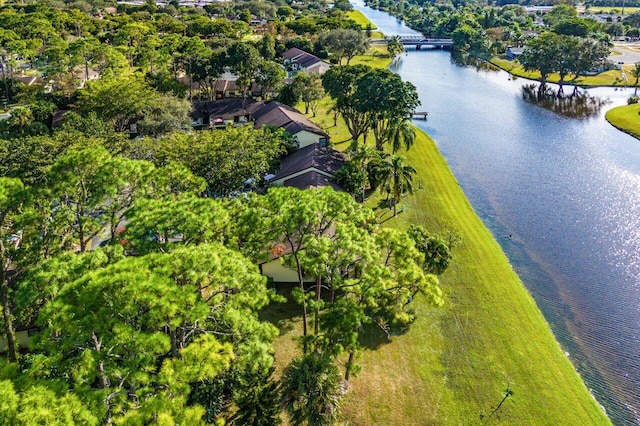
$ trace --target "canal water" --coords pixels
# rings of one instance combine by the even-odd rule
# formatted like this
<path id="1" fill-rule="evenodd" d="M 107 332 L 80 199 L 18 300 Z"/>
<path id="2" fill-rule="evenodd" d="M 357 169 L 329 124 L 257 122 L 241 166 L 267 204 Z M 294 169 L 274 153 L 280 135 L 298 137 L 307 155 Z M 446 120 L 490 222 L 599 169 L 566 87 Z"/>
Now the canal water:
<path id="1" fill-rule="evenodd" d="M 391 68 L 417 87 L 422 103 L 419 109 L 430 112 L 428 121 L 415 120 L 415 124 L 432 136 L 473 206 L 502 246 L 514 267 L 536 300 L 561 344 L 595 396 L 616 424 L 640 424 L 640 141 L 613 128 L 603 117 L 607 109 L 625 104 L 633 89 L 594 88 L 561 103 L 550 98 L 541 103 L 531 101 L 537 94 L 537 87 L 525 79 L 513 79 L 505 72 L 488 69 L 485 65 L 461 66 L 452 61 L 450 52 L 436 50 L 410 50 Z M 364 13 L 384 34 L 416 34 L 388 14 L 368 8 L 359 0 L 352 0 L 354 7 Z M 565 88 L 565 94 L 571 94 L 573 88 Z"/>

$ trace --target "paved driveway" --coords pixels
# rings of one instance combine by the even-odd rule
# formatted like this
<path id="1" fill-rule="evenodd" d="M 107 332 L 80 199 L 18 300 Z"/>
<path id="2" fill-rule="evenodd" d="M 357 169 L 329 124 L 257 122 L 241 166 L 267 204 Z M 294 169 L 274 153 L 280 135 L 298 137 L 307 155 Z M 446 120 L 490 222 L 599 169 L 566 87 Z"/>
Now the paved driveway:
<path id="1" fill-rule="evenodd" d="M 621 62 L 625 64 L 634 64 L 640 61 L 640 42 L 625 42 L 623 43 L 615 43 L 612 50 L 621 53 L 618 55 L 610 55 L 608 59 L 617 64 Z"/>

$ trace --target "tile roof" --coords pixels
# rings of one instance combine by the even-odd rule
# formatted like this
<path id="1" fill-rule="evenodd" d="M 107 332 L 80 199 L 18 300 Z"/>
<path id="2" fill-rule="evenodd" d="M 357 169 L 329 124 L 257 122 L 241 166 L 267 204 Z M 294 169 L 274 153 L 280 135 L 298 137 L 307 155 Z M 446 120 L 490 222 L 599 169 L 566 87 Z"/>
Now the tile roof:
<path id="1" fill-rule="evenodd" d="M 315 171 L 311 171 L 284 181 L 283 185 L 297 188 L 303 190 L 314 188 L 320 188 L 330 186 L 337 191 L 345 191 L 341 187 L 331 180 L 331 178 Z"/>
<path id="2" fill-rule="evenodd" d="M 293 108 L 275 101 L 266 101 L 263 106 L 255 110 L 252 114 L 256 128 L 266 125 L 273 125 L 282 128 L 293 135 L 303 130 L 328 137 L 328 136 L 323 130 L 301 113 Z"/>
<path id="3" fill-rule="evenodd" d="M 346 159 L 342 153 L 329 147 L 323 147 L 316 143 L 314 143 L 298 150 L 284 158 L 281 163 L 281 168 L 272 180 L 273 181 L 279 180 L 296 173 L 312 168 L 326 173 L 332 176 L 341 168 L 345 165 Z"/>
<path id="4" fill-rule="evenodd" d="M 197 119 L 201 117 L 209 119 L 210 117 L 219 118 L 223 120 L 230 120 L 237 116 L 249 114 L 263 103 L 251 99 L 244 100 L 240 98 L 228 98 L 219 100 L 200 103 L 196 104 L 191 118 Z"/>

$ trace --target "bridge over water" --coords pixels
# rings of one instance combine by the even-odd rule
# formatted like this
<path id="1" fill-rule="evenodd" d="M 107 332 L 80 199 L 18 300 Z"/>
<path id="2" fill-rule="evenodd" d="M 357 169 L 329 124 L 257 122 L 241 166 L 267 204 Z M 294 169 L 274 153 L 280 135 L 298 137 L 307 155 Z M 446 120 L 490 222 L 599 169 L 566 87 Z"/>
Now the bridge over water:
<path id="1" fill-rule="evenodd" d="M 448 38 L 428 38 L 420 35 L 414 36 L 408 35 L 403 36 L 398 36 L 401 43 L 405 46 L 415 46 L 416 50 L 420 50 L 422 46 L 427 46 L 442 49 L 450 48 L 453 44 L 452 39 Z M 374 40 L 371 42 L 375 44 L 379 43 L 382 44 L 386 44 L 392 37 L 386 37 L 385 39 L 378 40 Z"/>

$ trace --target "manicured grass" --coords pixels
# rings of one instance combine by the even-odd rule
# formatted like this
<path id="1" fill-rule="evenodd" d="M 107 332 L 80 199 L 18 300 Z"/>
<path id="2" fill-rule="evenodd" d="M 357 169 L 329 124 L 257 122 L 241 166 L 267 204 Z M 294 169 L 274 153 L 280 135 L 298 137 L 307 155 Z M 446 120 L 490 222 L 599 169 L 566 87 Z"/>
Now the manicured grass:
<path id="1" fill-rule="evenodd" d="M 372 45 L 369 49 L 366 55 L 357 56 L 351 61 L 351 65 L 362 64 L 368 65 L 375 68 L 386 68 L 391 62 L 392 58 L 388 54 L 387 49 L 385 45 Z"/>
<path id="2" fill-rule="evenodd" d="M 353 10 L 346 12 L 347 18 L 351 19 L 355 21 L 357 25 L 359 25 L 362 30 L 367 29 L 367 26 L 370 25 L 370 30 L 374 30 L 378 28 L 361 12 L 357 10 Z"/>
<path id="3" fill-rule="evenodd" d="M 607 121 L 617 128 L 639 139 L 640 139 L 640 104 L 632 104 L 629 105 L 617 107 L 607 111 L 606 116 Z"/>
<path id="4" fill-rule="evenodd" d="M 632 86 L 631 81 L 624 82 L 621 77 L 621 70 L 610 70 L 594 76 L 588 76 L 575 79 L 571 76 L 565 79 L 565 83 L 582 86 Z M 535 80 L 537 80 L 541 77 L 539 72 L 526 72 L 519 63 L 498 57 L 494 57 L 489 61 L 495 65 L 515 76 Z M 548 77 L 548 82 L 555 83 L 559 82 L 559 75 L 553 74 Z M 631 65 L 626 65 L 622 68 L 626 71 L 630 70 Z M 629 79 L 629 74 L 627 71 L 627 76 Z"/>
<path id="5" fill-rule="evenodd" d="M 464 243 L 455 249 L 456 260 L 440 279 L 446 302 L 443 308 L 433 308 L 419 298 L 413 304 L 419 318 L 408 333 L 388 340 L 373 330 L 366 342 L 368 348 L 359 360 L 364 369 L 352 381 L 342 405 L 344 422 L 356 425 L 410 425 L 481 424 L 499 403 L 508 387 L 514 392 L 491 419 L 489 424 L 578 424 L 601 425 L 610 423 L 589 393 L 573 366 L 565 356 L 532 298 L 510 265 L 500 247 L 475 213 L 433 141 L 420 130 L 415 145 L 405 156 L 418 171 L 415 194 L 400 201 L 408 208 L 393 219 L 388 209 L 377 207 L 380 196 L 374 195 L 368 201 L 382 225 L 404 229 L 412 222 L 439 234 L 452 229 L 462 237 Z M 299 308 L 288 305 L 294 312 L 284 309 L 274 315 L 285 330 L 276 343 L 277 372 L 298 352 L 295 336 L 300 336 Z M 347 149 L 349 136 L 341 120 L 333 127 L 333 116 L 327 112 L 330 102 L 325 100 L 317 117 L 312 119 L 329 131 L 337 149 Z"/>
<path id="6" fill-rule="evenodd" d="M 608 13 L 612 12 L 617 13 L 621 13 L 622 9 L 621 7 L 606 7 L 596 6 L 592 6 L 588 9 L 590 13 Z M 625 7 L 624 9 L 625 15 L 629 15 L 639 10 L 640 8 L 636 7 Z"/>
<path id="7" fill-rule="evenodd" d="M 363 368 L 359 375 L 352 379 L 342 404 L 342 420 L 349 425 L 468 425 L 477 424 L 606 425 L 610 423 L 561 349 L 533 299 L 511 267 L 501 248 L 473 210 L 432 139 L 420 130 L 414 147 L 406 153 L 407 161 L 418 170 L 415 193 L 400 202 L 408 208 L 393 219 L 388 208 L 378 208 L 379 195 L 374 194 L 366 203 L 375 210 L 380 225 L 404 229 L 410 224 L 419 224 L 436 233 L 452 230 L 460 235 L 463 243 L 455 249 L 455 259 L 440 279 L 445 298 L 445 307 L 435 309 L 418 297 L 412 304 L 419 317 L 407 333 L 388 340 L 373 328 L 365 340 L 366 348 L 359 361 Z M 286 304 L 268 316 L 284 330 L 276 342 L 276 367 L 279 372 L 298 351 L 295 337 L 300 335 L 299 308 Z M 331 101 L 324 99 L 317 117 L 311 119 L 330 133 L 335 147 L 343 151 L 349 145 L 349 135 L 341 119 L 333 126 L 333 116 L 329 111 Z M 492 417 L 488 418 L 503 398 L 508 387 L 513 393 Z"/>

